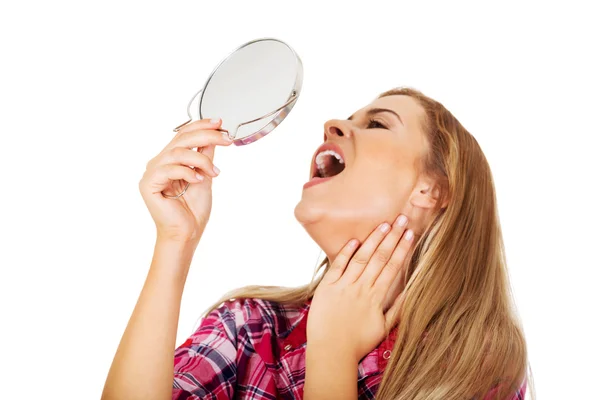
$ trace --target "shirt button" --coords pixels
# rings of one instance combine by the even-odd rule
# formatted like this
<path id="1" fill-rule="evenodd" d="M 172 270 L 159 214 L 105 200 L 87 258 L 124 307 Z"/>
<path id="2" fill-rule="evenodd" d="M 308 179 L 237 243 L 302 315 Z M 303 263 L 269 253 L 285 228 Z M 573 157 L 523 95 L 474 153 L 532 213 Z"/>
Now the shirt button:
<path id="1" fill-rule="evenodd" d="M 391 352 L 390 350 L 386 350 L 383 354 L 383 358 L 386 360 L 388 360 L 391 356 Z"/>
<path id="2" fill-rule="evenodd" d="M 289 344 L 285 346 L 284 349 L 285 351 L 289 351 L 292 347 L 292 346 L 293 345 Z"/>

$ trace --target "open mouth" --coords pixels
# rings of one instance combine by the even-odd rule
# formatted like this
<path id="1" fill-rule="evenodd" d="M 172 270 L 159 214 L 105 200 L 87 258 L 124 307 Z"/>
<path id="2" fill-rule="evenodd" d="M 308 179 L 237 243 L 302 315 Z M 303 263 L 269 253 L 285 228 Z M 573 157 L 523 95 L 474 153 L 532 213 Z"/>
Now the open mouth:
<path id="1" fill-rule="evenodd" d="M 315 167 L 311 178 L 329 178 L 337 175 L 342 172 L 345 168 L 345 163 L 343 157 L 337 151 L 330 149 L 320 151 L 315 157 L 315 161 L 316 169 Z"/>

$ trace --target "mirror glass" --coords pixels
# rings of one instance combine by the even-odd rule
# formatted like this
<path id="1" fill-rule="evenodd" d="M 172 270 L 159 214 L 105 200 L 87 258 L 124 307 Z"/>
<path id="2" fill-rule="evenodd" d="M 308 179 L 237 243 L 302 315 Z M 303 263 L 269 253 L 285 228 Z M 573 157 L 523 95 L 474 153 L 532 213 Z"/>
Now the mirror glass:
<path id="1" fill-rule="evenodd" d="M 222 129 L 227 130 L 234 139 L 234 144 L 241 145 L 250 143 L 267 134 L 282 121 L 294 105 L 299 95 L 302 82 L 302 63 L 293 49 L 283 42 L 276 39 L 267 38 L 248 42 L 233 52 L 218 65 L 208 79 L 202 92 L 190 103 L 188 114 L 192 120 L 217 117 L 222 118 Z"/>

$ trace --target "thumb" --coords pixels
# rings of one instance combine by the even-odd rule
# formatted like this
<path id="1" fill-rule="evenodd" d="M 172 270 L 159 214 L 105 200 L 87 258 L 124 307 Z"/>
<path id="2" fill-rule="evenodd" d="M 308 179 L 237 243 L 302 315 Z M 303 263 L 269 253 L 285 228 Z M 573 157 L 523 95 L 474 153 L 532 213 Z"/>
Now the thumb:
<path id="1" fill-rule="evenodd" d="M 388 331 L 393 327 L 398 320 L 400 316 L 400 310 L 406 298 L 407 291 L 403 290 L 400 295 L 397 296 L 396 299 L 392 305 L 384 315 L 385 319 L 385 324 Z"/>
<path id="2" fill-rule="evenodd" d="M 217 146 L 213 145 L 206 145 L 208 146 L 198 148 L 197 151 L 205 155 L 212 161 L 213 161 L 214 157 L 215 147 Z"/>

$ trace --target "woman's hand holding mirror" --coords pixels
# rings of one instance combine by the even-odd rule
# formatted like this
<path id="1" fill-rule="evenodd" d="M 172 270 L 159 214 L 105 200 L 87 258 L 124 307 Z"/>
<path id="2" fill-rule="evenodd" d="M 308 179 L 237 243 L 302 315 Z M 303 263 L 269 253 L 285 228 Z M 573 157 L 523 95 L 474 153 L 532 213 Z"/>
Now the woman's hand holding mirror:
<path id="1" fill-rule="evenodd" d="M 213 164 L 214 153 L 216 145 L 227 146 L 233 142 L 221 130 L 221 119 L 214 122 L 208 119 L 203 119 L 188 124 L 181 128 L 166 147 L 155 157 L 148 162 L 145 173 L 139 183 L 139 189 L 155 223 L 158 237 L 177 241 L 194 241 L 199 240 L 208 222 L 212 205 L 212 180 L 219 172 Z M 179 194 L 188 183 L 190 187 L 185 191 L 185 195 L 175 198 L 165 198 L 162 193 L 169 195 Z"/>
<path id="2" fill-rule="evenodd" d="M 201 120 L 207 116 L 219 115 L 223 121 L 219 129 L 226 132 L 236 146 L 246 145 L 252 143 L 265 136 L 283 121 L 297 102 L 302 84 L 303 69 L 301 60 L 291 47 L 278 39 L 264 38 L 251 41 L 239 47 L 218 64 L 208 78 L 203 88 L 196 92 L 188 104 L 187 111 L 189 120 L 175 128 L 175 133 L 193 121 Z M 167 199 L 179 199 L 190 186 L 186 184 L 181 191 L 173 195 L 163 194 Z"/>

